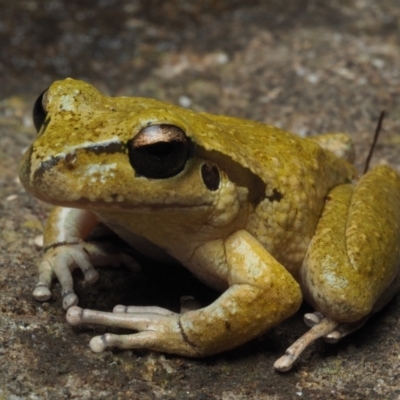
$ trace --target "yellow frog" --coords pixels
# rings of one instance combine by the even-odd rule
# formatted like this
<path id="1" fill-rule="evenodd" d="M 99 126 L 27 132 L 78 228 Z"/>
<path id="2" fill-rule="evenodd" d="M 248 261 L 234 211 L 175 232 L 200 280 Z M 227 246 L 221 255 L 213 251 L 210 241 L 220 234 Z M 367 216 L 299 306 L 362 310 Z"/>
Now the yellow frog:
<path id="1" fill-rule="evenodd" d="M 122 348 L 142 348 L 194 357 L 205 356 L 235 347 L 260 335 L 297 311 L 304 297 L 317 311 L 306 315 L 306 323 L 313 327 L 274 364 L 281 371 L 288 370 L 304 348 L 319 336 L 335 342 L 363 324 L 368 317 L 386 304 L 399 289 L 400 243 L 400 177 L 388 166 L 377 167 L 359 179 L 351 161 L 351 144 L 345 135 L 323 135 L 313 138 L 302 138 L 272 126 L 235 118 L 195 112 L 153 99 L 104 96 L 92 86 L 81 81 L 67 79 L 53 83 L 38 99 L 34 108 L 34 122 L 39 135 L 24 156 L 20 166 L 20 179 L 25 188 L 37 198 L 55 205 L 45 231 L 44 255 L 39 267 L 39 280 L 34 292 L 35 299 L 45 301 L 51 296 L 50 287 L 54 276 L 60 281 L 68 322 L 72 325 L 91 323 L 127 328 L 138 332 L 127 335 L 107 334 L 91 339 L 92 351 L 99 352 L 110 346 Z M 201 280 L 222 293 L 216 301 L 204 308 L 192 309 L 178 314 L 158 307 L 117 306 L 111 313 L 78 308 L 78 299 L 73 290 L 72 270 L 79 266 L 88 282 L 95 282 L 98 276 L 95 266 L 111 264 L 135 264 L 132 259 L 101 243 L 84 241 L 99 223 L 104 224 L 130 245 L 144 254 L 160 260 L 176 259 Z"/>

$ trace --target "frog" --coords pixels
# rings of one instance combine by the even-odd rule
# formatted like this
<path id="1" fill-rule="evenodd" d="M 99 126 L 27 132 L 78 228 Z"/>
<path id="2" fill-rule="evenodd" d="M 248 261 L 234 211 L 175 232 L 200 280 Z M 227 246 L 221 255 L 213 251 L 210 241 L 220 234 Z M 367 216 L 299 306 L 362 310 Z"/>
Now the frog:
<path id="1" fill-rule="evenodd" d="M 314 309 L 303 318 L 310 329 L 289 347 L 285 354 L 273 364 L 278 371 L 289 371 L 305 348 L 320 338 L 334 343 L 363 325 L 368 318 L 387 304 L 400 289 L 400 176 L 391 166 L 379 165 L 360 176 L 354 164 L 354 147 L 349 135 L 336 133 L 302 137 L 265 123 L 195 111 L 155 99 L 135 97 L 109 97 L 84 81 L 68 78 L 54 83 L 38 97 L 33 109 L 33 120 L 38 135 L 22 157 L 19 170 L 20 181 L 27 191 L 38 199 L 54 205 L 45 228 L 43 256 L 39 264 L 39 279 L 32 295 L 39 301 L 47 301 L 51 296 L 52 281 L 56 278 L 60 284 L 67 322 L 73 326 L 89 323 L 132 330 L 131 334 L 108 333 L 91 338 L 90 347 L 96 353 L 110 348 L 143 349 L 191 357 L 204 357 L 232 349 L 260 336 L 297 312 L 304 300 Z M 132 248 L 144 255 L 168 265 L 171 260 L 184 266 L 198 279 L 221 294 L 210 304 L 183 308 L 179 312 L 156 306 L 116 305 L 111 312 L 79 308 L 72 271 L 80 268 L 87 283 L 94 283 L 100 277 L 96 267 L 129 265 L 134 269 L 140 267 L 132 256 L 104 242 L 89 240 L 90 234 L 100 226 L 106 227 Z"/>

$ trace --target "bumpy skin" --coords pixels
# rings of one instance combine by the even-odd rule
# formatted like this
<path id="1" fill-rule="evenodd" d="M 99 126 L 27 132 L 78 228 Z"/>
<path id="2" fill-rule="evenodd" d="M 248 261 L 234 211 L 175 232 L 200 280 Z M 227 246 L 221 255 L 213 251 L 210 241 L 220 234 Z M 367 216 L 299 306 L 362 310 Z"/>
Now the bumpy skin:
<path id="1" fill-rule="evenodd" d="M 192 356 L 204 356 L 234 347 L 259 335 L 293 314 L 302 302 L 302 291 L 308 300 L 323 316 L 316 318 L 315 337 L 329 334 L 343 336 L 348 330 L 340 332 L 340 323 L 357 323 L 387 302 L 396 291 L 400 254 L 400 178 L 388 166 L 373 170 L 356 183 L 356 172 L 350 162 L 354 154 L 349 139 L 342 135 L 322 135 L 313 139 L 303 139 L 274 127 L 234 118 L 195 112 L 155 100 L 139 98 L 113 98 L 105 96 L 84 82 L 67 79 L 52 84 L 43 100 L 46 116 L 37 138 L 23 158 L 20 169 L 21 182 L 34 196 L 57 206 L 50 217 L 45 234 L 45 253 L 39 268 L 39 281 L 34 294 L 39 301 L 49 298 L 51 281 L 55 275 L 61 283 L 68 320 L 72 325 L 88 322 L 130 328 L 140 332 L 130 335 L 106 335 L 92 339 L 91 346 L 94 351 L 101 351 L 108 346 L 127 348 L 139 347 Z M 96 281 L 95 265 L 127 263 L 135 266 L 134 260 L 99 244 L 84 241 L 100 221 L 137 250 L 159 259 L 175 258 L 207 284 L 222 291 L 220 298 L 207 307 L 178 314 L 155 307 L 116 307 L 112 314 L 76 308 L 78 300 L 73 291 L 72 268 L 82 268 L 88 282 Z M 190 156 L 181 171 L 166 178 L 154 179 L 138 174 L 129 161 L 128 145 L 144 128 L 161 124 L 175 125 L 183 131 L 191 146 Z M 216 186 L 211 184 L 204 171 L 205 164 L 218 177 Z M 329 318 L 328 323 L 322 321 L 324 316 Z"/>
<path id="2" fill-rule="evenodd" d="M 342 322 L 358 321 L 372 312 L 378 299 L 394 283 L 396 291 L 398 285 L 395 279 L 398 272 L 400 248 L 400 180 L 398 175 L 387 166 L 382 166 L 362 177 L 357 186 L 348 185 L 340 185 L 331 190 L 315 233 L 309 246 L 301 273 L 301 279 L 303 290 L 309 302 L 324 315 Z"/>

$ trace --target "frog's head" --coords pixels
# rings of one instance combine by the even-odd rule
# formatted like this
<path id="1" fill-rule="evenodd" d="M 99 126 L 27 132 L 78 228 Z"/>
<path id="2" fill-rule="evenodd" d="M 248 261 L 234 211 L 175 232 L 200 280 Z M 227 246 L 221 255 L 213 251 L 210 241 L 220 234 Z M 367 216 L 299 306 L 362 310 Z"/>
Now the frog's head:
<path id="1" fill-rule="evenodd" d="M 144 208 L 157 209 L 175 207 L 194 207 L 212 215 L 223 223 L 233 219 L 242 205 L 259 199 L 265 189 L 264 184 L 251 170 L 227 154 L 224 149 L 232 140 L 221 127 L 208 117 L 173 105 L 150 99 L 121 97 L 113 98 L 103 95 L 89 84 L 70 79 L 53 83 L 37 100 L 34 107 L 33 117 L 38 136 L 21 161 L 20 170 L 20 179 L 25 188 L 36 197 L 49 203 L 68 207 L 87 208 L 95 211 L 108 210 L 123 210 L 135 212 Z"/>

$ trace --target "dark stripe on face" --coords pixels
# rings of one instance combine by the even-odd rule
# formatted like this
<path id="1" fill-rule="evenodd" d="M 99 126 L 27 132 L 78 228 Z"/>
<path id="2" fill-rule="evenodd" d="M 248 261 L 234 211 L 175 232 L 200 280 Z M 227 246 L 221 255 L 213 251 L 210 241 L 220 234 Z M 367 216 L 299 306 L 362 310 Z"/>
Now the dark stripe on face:
<path id="1" fill-rule="evenodd" d="M 83 151 L 97 155 L 104 154 L 127 153 L 127 145 L 123 143 L 119 142 L 108 142 L 110 143 L 98 144 L 94 143 L 81 148 L 76 151 L 78 152 L 69 153 L 65 156 L 61 156 L 51 157 L 49 160 L 42 162 L 39 169 L 35 171 L 33 178 L 35 182 L 41 180 L 43 175 L 46 171 L 50 170 L 60 162 L 70 163 L 72 169 L 76 159 L 76 153 L 79 153 L 79 151 Z M 32 151 L 30 155 L 31 157 Z"/>
<path id="2" fill-rule="evenodd" d="M 93 145 L 89 145 L 82 148 L 86 151 L 93 153 L 97 155 L 103 154 L 126 153 L 127 151 L 127 144 L 119 142 L 108 142 L 110 143 L 98 144 L 94 143 Z"/>
<path id="3" fill-rule="evenodd" d="M 33 182 L 40 182 L 45 172 L 51 169 L 56 165 L 57 165 L 61 158 L 62 157 L 53 157 L 48 160 L 41 163 L 40 168 L 36 170 L 33 176 Z"/>

